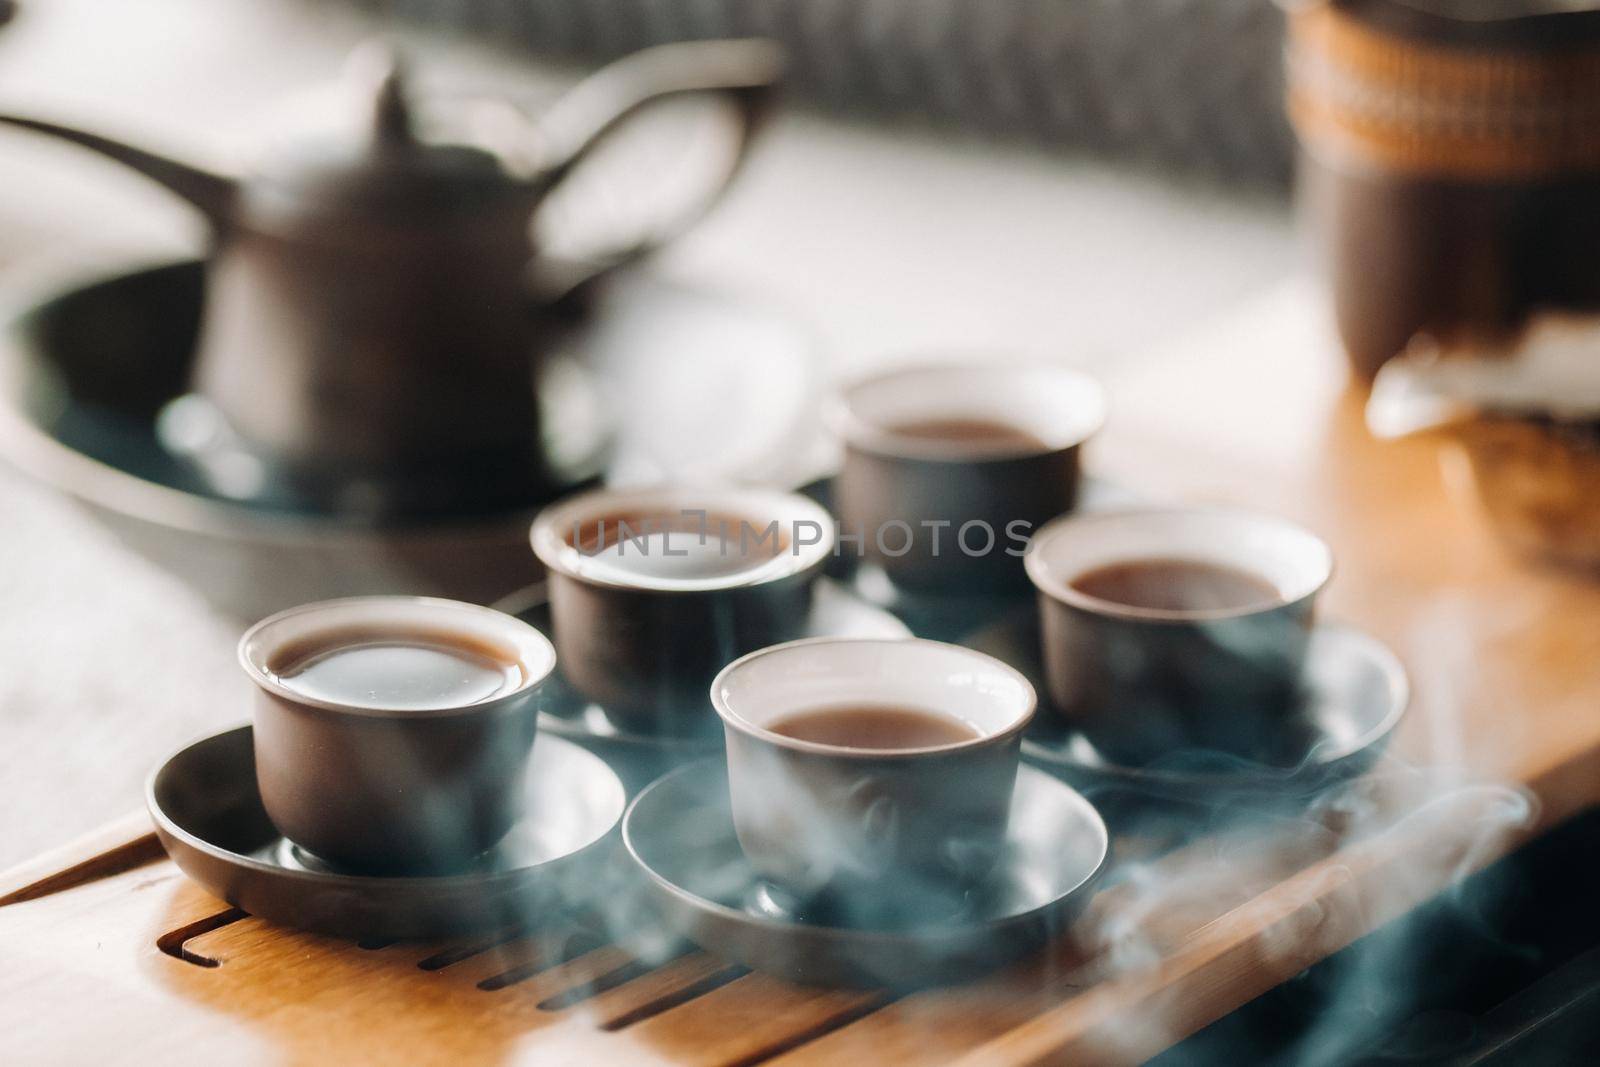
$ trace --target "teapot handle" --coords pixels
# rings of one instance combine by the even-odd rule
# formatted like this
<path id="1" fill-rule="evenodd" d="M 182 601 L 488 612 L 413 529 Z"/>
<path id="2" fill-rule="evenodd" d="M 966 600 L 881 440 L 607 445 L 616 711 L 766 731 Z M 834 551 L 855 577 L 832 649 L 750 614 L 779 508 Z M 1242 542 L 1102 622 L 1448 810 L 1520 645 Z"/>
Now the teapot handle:
<path id="1" fill-rule="evenodd" d="M 542 179 L 547 193 L 567 178 L 597 145 L 649 104 L 674 96 L 717 94 L 732 103 L 730 164 L 716 180 L 673 218 L 581 267 L 566 265 L 565 269 L 536 271 L 537 286 L 544 298 L 556 301 L 601 276 L 651 254 L 698 222 L 718 201 L 742 168 L 750 145 L 768 118 L 785 63 L 781 47 L 772 41 L 752 38 L 687 42 L 657 46 L 632 54 L 605 66 L 570 90 L 537 124 L 542 160 Z"/>

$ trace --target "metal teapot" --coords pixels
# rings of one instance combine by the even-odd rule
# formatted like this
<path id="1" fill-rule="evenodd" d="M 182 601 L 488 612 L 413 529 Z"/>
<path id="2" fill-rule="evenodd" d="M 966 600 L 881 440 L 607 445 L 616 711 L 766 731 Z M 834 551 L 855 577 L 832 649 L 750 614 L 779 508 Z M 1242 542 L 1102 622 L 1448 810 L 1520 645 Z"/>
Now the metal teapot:
<path id="1" fill-rule="evenodd" d="M 782 64 L 776 45 L 751 39 L 667 45 L 623 58 L 586 79 L 537 120 L 504 105 L 483 104 L 471 136 L 446 141 L 425 137 L 400 64 L 381 45 L 362 46 L 335 92 L 295 111 L 285 135 L 260 147 L 254 165 L 235 174 L 199 167 L 100 134 L 43 119 L 0 113 L 0 122 L 66 139 L 135 169 L 197 207 L 210 223 L 214 244 L 190 399 L 212 410 L 233 454 L 254 463 L 259 476 L 224 490 L 230 495 L 361 517 L 478 513 L 538 503 L 568 487 L 544 440 L 536 376 L 538 356 L 555 326 L 554 301 L 577 282 L 642 256 L 690 224 L 721 195 L 767 111 Z M 555 270 L 534 245 L 532 218 L 549 195 L 608 133 L 653 100 L 694 92 L 726 96 L 733 147 L 717 183 L 666 226 L 639 237 L 578 274 Z"/>

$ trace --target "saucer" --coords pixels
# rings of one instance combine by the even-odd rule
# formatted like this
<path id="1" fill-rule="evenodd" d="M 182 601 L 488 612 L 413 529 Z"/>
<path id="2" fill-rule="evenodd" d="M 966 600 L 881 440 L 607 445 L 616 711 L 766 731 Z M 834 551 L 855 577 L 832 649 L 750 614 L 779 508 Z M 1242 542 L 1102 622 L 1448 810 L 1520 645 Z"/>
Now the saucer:
<path id="1" fill-rule="evenodd" d="M 1086 904 L 1109 856 L 1109 836 L 1104 822 L 1088 801 L 1062 782 L 1026 766 L 1019 769 L 1007 842 L 998 870 L 976 891 L 961 917 L 907 928 L 873 929 L 801 921 L 772 906 L 766 885 L 746 862 L 733 829 L 725 767 L 715 760 L 685 766 L 657 781 L 636 797 L 623 820 L 623 841 L 629 855 L 642 872 L 651 904 L 672 929 L 719 956 L 795 981 L 839 985 L 906 986 L 948 982 L 992 969 L 1059 935 Z"/>
<path id="2" fill-rule="evenodd" d="M 328 868 L 281 837 L 268 819 L 257 792 L 251 727 L 246 724 L 194 742 L 171 756 L 149 777 L 145 799 L 166 852 L 183 871 L 211 893 L 250 914 L 289 926 L 356 938 L 420 938 L 505 927 L 583 897 L 595 871 L 612 852 L 613 834 L 627 803 L 622 783 L 599 757 L 557 737 L 539 736 L 526 778 L 530 813 L 470 869 L 444 876 L 392 877 L 349 874 Z"/>
<path id="3" fill-rule="evenodd" d="M 1410 690 L 1406 672 L 1395 654 L 1377 639 L 1347 624 L 1326 621 L 1315 626 L 1308 651 L 1306 697 L 1300 712 L 1286 721 L 1285 731 L 1256 760 L 1212 750 L 1179 751 L 1142 766 L 1121 765 L 1102 754 L 1084 734 L 1067 726 L 1044 705 L 1023 740 L 1023 757 L 1081 787 L 1116 785 L 1137 792 L 1193 798 L 1200 789 L 1278 796 L 1309 795 L 1367 769 L 1382 750 L 1407 711 Z M 961 643 L 1002 659 L 1030 678 L 1043 701 L 1046 691 L 1040 659 L 1037 615 L 1031 605 L 1015 610 L 962 639 Z"/>
<path id="4" fill-rule="evenodd" d="M 689 759 L 722 751 L 722 726 L 706 698 L 703 732 L 688 734 L 647 734 L 617 725 L 602 708 L 567 686 L 558 666 L 543 689 L 539 729 L 542 736 L 553 735 L 576 741 L 606 756 L 633 788 L 641 787 L 661 773 Z M 895 638 L 912 636 L 906 626 L 887 610 L 872 605 L 838 583 L 823 578 L 815 585 L 812 612 L 805 636 Z M 497 601 L 492 607 L 522 620 L 549 635 L 551 627 L 545 583 L 535 583 Z"/>

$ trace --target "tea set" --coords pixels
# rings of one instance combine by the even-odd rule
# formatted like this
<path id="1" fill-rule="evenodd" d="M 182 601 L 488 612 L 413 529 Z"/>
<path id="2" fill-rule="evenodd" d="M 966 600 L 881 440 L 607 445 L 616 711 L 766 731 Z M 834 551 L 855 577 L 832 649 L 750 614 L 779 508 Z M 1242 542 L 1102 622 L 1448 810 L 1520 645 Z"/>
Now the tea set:
<path id="1" fill-rule="evenodd" d="M 587 282 L 645 254 L 710 203 L 587 266 L 535 257 L 529 218 L 602 137 L 659 97 L 708 92 L 733 103 L 733 170 L 764 114 L 780 61 L 762 41 L 671 45 L 608 66 L 537 121 L 484 101 L 467 116 L 430 113 L 393 55 L 365 49 L 336 90 L 303 103 L 247 171 L 202 167 L 52 121 L 0 113 L 0 122 L 65 138 L 134 167 L 191 201 L 214 226 L 218 248 L 205 267 L 143 284 L 187 286 L 181 322 L 135 413 L 108 431 L 80 396 L 99 374 L 44 375 L 0 436 L 44 469 L 117 484 L 95 502 L 136 519 L 146 543 L 182 528 L 185 552 L 276 596 L 323 582 L 312 601 L 266 615 L 241 637 L 238 661 L 255 688 L 253 721 L 184 747 L 153 772 L 146 795 L 161 841 L 181 868 L 220 898 L 266 919 L 349 937 L 428 937 L 527 923 L 556 908 L 593 911 L 612 926 L 657 923 L 733 960 L 807 981 L 904 985 L 947 980 L 1007 961 L 1067 929 L 1108 867 L 1112 833 L 1084 790 L 1106 779 L 1164 788 L 1245 792 L 1359 769 L 1406 710 L 1405 672 L 1373 638 L 1313 617 L 1334 565 L 1327 544 L 1289 521 L 1229 509 L 1135 505 L 1082 476 L 1082 449 L 1107 419 L 1104 392 L 1088 375 L 1045 364 L 903 366 L 841 389 L 825 418 L 843 453 L 837 473 L 803 492 L 658 478 L 645 489 L 603 481 L 603 401 L 559 373 L 559 322 L 596 293 Z M 282 547 L 270 582 L 220 549 L 251 538 Z M 448 575 L 444 597 L 389 594 L 421 574 Z M 587 410 L 590 426 L 549 431 Z"/>
<path id="2" fill-rule="evenodd" d="M 1080 447 L 1100 424 L 1105 404 L 1093 380 L 1060 368 L 996 364 L 911 368 L 869 383 L 882 407 L 849 412 L 842 471 L 832 488 L 840 519 L 809 494 L 750 487 L 595 488 L 564 497 L 539 512 L 528 537 L 547 579 L 488 608 L 432 598 L 376 596 L 317 602 L 268 617 L 241 638 L 240 661 L 257 689 L 254 723 L 189 746 L 154 774 L 149 802 L 169 851 L 200 882 L 249 912 L 296 925 L 360 936 L 423 936 L 534 919 L 549 907 L 592 907 L 611 925 L 659 924 L 731 959 L 808 982 L 905 985 L 948 980 L 1005 962 L 1067 929 L 1108 867 L 1112 833 L 1091 799 L 1107 780 L 1171 794 L 1290 795 L 1358 771 L 1406 710 L 1405 671 L 1378 641 L 1346 625 L 1315 622 L 1314 601 L 1333 576 L 1333 554 L 1319 537 L 1284 519 L 1223 507 L 1077 506 Z M 971 529 L 970 502 L 982 499 L 985 516 L 1035 512 L 1069 501 L 1008 554 L 953 571 L 941 589 L 936 543 L 884 538 L 845 519 L 866 507 L 905 506 L 925 531 Z M 930 640 L 878 602 L 860 571 L 902 593 L 898 605 L 943 603 L 967 611 L 967 631 Z M 945 468 L 963 492 L 945 504 L 931 472 L 889 506 L 869 489 L 894 465 Z M 1006 397 L 1031 396 L 1026 433 L 1002 437 Z"/>

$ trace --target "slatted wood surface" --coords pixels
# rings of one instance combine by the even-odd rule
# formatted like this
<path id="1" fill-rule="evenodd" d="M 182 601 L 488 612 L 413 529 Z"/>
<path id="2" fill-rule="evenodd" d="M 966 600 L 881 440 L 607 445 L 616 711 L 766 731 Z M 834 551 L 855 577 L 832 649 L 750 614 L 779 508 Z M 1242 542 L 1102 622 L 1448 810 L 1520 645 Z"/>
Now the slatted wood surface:
<path id="1" fill-rule="evenodd" d="M 1600 786 L 1600 714 L 1594 664 L 1600 663 L 1600 586 L 1528 568 L 1504 556 L 1441 479 L 1439 442 L 1376 445 L 1360 429 L 1359 398 L 1345 393 L 1317 299 L 1295 284 L 1174 348 L 1134 364 L 1114 386 L 1113 427 L 1090 460 L 1100 473 L 1157 494 L 1259 503 L 1308 522 L 1329 536 L 1341 560 L 1329 608 L 1394 643 L 1416 676 L 1417 709 L 1371 782 L 1336 805 L 1170 841 L 1147 833 L 1118 840 L 1120 867 L 1079 925 L 1078 935 L 979 983 L 908 993 L 798 988 L 681 945 L 668 959 L 646 961 L 560 922 L 495 938 L 440 944 L 362 945 L 275 928 L 205 895 L 163 858 L 142 814 L 0 877 L 0 1061 L 23 1063 L 612 1063 L 737 1064 L 1122 1062 L 1150 1056 L 1554 822 L 1594 802 Z"/>

